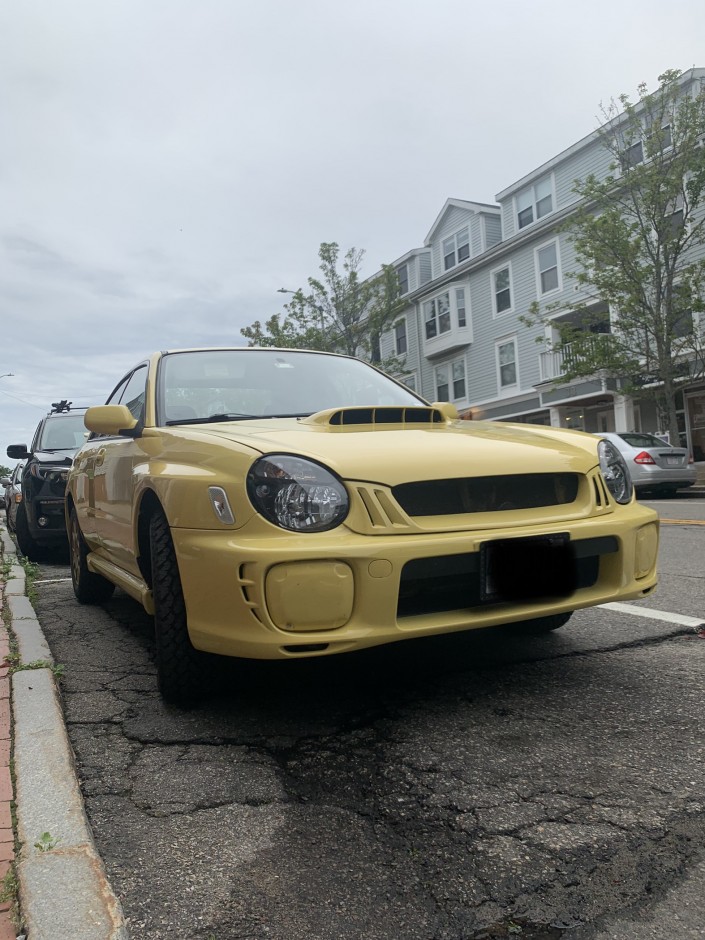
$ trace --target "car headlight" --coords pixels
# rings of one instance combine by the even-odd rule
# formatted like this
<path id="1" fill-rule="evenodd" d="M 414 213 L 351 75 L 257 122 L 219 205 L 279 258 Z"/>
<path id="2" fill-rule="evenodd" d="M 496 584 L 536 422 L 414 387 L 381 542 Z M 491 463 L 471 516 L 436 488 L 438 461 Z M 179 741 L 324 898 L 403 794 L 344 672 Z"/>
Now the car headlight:
<path id="1" fill-rule="evenodd" d="M 247 489 L 250 500 L 257 511 L 270 521 L 285 529 L 298 532 L 322 532 L 338 526 L 346 517 L 349 507 L 348 494 L 343 484 L 328 468 L 309 460 L 285 454 L 276 454 L 261 458 L 254 463 L 247 476 Z"/>
<path id="2" fill-rule="evenodd" d="M 30 473 L 37 478 L 54 483 L 61 482 L 66 482 L 68 474 L 68 469 L 59 467 L 43 466 L 33 463 L 30 467 Z"/>
<path id="3" fill-rule="evenodd" d="M 609 440 L 601 439 L 598 445 L 598 453 L 602 475 L 611 494 L 618 503 L 625 504 L 631 501 L 633 488 L 629 469 L 623 457 L 617 448 Z"/>

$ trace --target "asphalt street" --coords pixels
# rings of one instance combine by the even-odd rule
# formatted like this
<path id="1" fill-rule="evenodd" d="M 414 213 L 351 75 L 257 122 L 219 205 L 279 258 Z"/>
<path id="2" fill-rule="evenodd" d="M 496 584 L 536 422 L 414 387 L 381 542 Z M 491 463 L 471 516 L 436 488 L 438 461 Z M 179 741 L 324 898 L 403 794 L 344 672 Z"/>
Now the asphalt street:
<path id="1" fill-rule="evenodd" d="M 699 889 L 705 863 L 705 745 L 705 643 L 696 630 L 705 610 L 705 501 L 690 498 L 654 503 L 663 517 L 660 590 L 645 602 L 579 612 L 565 629 L 538 639 L 501 631 L 434 638 L 332 659 L 292 663 L 214 664 L 212 697 L 193 712 L 166 708 L 157 696 L 150 621 L 133 601 L 119 592 L 102 608 L 75 604 L 64 558 L 43 565 L 35 584 L 37 614 L 55 661 L 65 666 L 61 685 L 66 723 L 93 837 L 133 938 L 160 940 L 348 940 L 451 940 L 511 936 L 600 940 L 703 937 L 705 906 Z"/>

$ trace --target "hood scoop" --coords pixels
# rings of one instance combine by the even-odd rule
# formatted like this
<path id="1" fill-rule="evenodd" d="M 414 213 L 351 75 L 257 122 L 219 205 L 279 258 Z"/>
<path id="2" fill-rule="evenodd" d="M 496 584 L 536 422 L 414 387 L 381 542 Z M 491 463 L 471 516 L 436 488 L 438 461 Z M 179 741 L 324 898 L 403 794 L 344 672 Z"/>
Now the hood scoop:
<path id="1" fill-rule="evenodd" d="M 324 410 L 303 419 L 300 423 L 334 427 L 368 426 L 366 427 L 383 426 L 388 429 L 390 425 L 402 427 L 411 426 L 446 425 L 446 418 L 439 409 L 432 407 L 403 407 L 385 406 L 383 407 L 356 407 Z"/>

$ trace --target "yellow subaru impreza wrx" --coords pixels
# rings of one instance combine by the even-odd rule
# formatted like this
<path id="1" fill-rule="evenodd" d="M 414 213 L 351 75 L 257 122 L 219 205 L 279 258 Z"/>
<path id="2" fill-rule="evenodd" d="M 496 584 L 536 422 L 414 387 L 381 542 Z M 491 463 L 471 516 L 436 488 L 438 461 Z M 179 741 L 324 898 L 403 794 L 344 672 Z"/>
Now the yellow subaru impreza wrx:
<path id="1" fill-rule="evenodd" d="M 563 626 L 575 609 L 648 595 L 656 585 L 659 529 L 656 514 L 635 501 L 628 469 L 617 448 L 596 436 L 539 426 L 462 421 L 449 403 L 430 404 L 366 363 L 350 357 L 288 349 L 222 348 L 157 352 L 121 379 L 105 405 L 88 409 L 84 422 L 92 434 L 75 457 L 68 479 L 66 509 L 74 592 L 81 603 L 100 603 L 119 586 L 154 615 L 158 680 L 165 700 L 192 701 L 206 689 L 202 652 L 261 659 L 323 656 L 421 636 L 521 622 L 534 634 Z"/>

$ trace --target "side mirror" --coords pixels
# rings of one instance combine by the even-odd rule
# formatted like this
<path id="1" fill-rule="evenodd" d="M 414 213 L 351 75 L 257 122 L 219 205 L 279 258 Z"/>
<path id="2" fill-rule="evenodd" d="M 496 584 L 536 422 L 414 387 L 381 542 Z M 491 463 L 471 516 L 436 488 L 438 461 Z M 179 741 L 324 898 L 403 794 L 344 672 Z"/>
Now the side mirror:
<path id="1" fill-rule="evenodd" d="M 7 456 L 13 459 L 20 460 L 27 459 L 30 455 L 25 444 L 17 444 L 7 446 Z"/>
<path id="2" fill-rule="evenodd" d="M 91 432 L 102 435 L 115 436 L 119 435 L 123 432 L 128 432 L 128 436 L 133 436 L 129 434 L 137 425 L 137 420 L 125 405 L 103 405 L 88 408 L 84 416 L 84 424 Z"/>
<path id="3" fill-rule="evenodd" d="M 5 487 L 10 485 L 11 481 L 9 477 L 4 477 L 0 478 L 0 486 L 1 486 Z"/>

